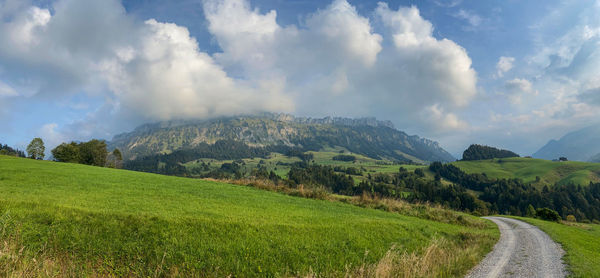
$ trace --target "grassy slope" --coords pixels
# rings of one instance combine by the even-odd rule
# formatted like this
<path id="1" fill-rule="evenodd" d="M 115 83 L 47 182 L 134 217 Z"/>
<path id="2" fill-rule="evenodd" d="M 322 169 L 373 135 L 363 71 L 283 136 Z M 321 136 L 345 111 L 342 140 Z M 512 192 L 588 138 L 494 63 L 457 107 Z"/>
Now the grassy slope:
<path id="1" fill-rule="evenodd" d="M 564 259 L 569 266 L 569 270 L 573 277 L 598 277 L 600 274 L 600 225 L 575 223 L 568 223 L 562 224 L 535 219 L 519 217 L 513 217 L 525 221 L 537 226 L 549 235 L 553 239 L 561 244 L 566 253 Z"/>
<path id="2" fill-rule="evenodd" d="M 308 152 L 314 155 L 313 162 L 320 165 L 350 167 L 363 168 L 367 171 L 363 175 L 370 173 L 393 173 L 398 172 L 399 167 L 403 167 L 411 171 L 417 168 L 426 168 L 426 166 L 420 165 L 402 165 L 394 164 L 390 161 L 382 160 L 377 160 L 357 154 L 345 152 L 344 155 L 352 155 L 357 158 L 356 162 L 350 162 L 333 160 L 333 156 L 340 155 L 339 149 L 333 149 L 316 152 Z M 249 172 L 258 166 L 261 160 L 265 163 L 263 164 L 269 171 L 273 170 L 277 174 L 282 177 L 286 177 L 287 173 L 289 172 L 290 166 L 282 165 L 277 165 L 278 162 L 289 163 L 300 162 L 301 159 L 294 157 L 288 157 L 282 154 L 272 152 L 268 158 L 264 158 L 241 159 L 245 163 L 245 171 Z M 235 160 L 199 159 L 185 164 L 186 167 L 190 168 L 198 167 L 202 162 L 211 163 L 211 168 L 218 168 L 224 163 L 230 163 Z M 362 180 L 362 177 L 356 176 L 357 180 Z"/>
<path id="3" fill-rule="evenodd" d="M 560 183 L 562 184 L 572 182 L 576 184 L 586 185 L 591 181 L 596 182 L 600 182 L 600 163 L 578 162 L 574 161 L 564 162 L 557 162 L 539 159 L 527 158 L 506 158 L 500 159 L 474 161 L 459 161 L 452 163 L 467 173 L 486 173 L 489 177 L 502 178 L 519 178 L 527 182 L 535 182 L 537 175 L 541 178 L 540 184 L 549 184 Z"/>
<path id="4" fill-rule="evenodd" d="M 47 271 L 73 276 L 91 274 L 129 276 L 160 276 L 165 274 L 191 276 L 225 276 L 231 273 L 247 276 L 273 276 L 303 274 L 311 271 L 336 276 L 361 265 L 377 263 L 393 245 L 401 252 L 419 252 L 428 246 L 435 237 L 464 249 L 473 248 L 468 256 L 457 257 L 450 265 L 439 270 L 453 276 L 465 272 L 492 246 L 499 233 L 490 225 L 480 228 L 447 224 L 375 210 L 364 209 L 341 203 L 298 198 L 250 188 L 213 182 L 94 167 L 0 156 L 0 243 L 0 276 L 21 273 Z"/>

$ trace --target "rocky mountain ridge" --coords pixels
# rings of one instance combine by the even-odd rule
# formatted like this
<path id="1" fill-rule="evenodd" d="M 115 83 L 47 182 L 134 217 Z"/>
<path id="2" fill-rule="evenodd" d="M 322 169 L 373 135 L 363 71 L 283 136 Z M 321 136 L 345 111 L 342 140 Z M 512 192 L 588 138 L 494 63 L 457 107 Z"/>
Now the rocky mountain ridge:
<path id="1" fill-rule="evenodd" d="M 214 143 L 219 140 L 232 140 L 241 141 L 250 146 L 266 146 L 281 145 L 297 147 L 306 150 L 318 151 L 324 148 L 342 147 L 352 152 L 378 159 L 419 162 L 432 161 L 451 161 L 455 159 L 436 142 L 416 135 L 411 136 L 394 128 L 390 121 L 380 121 L 374 118 L 362 118 L 356 119 L 332 117 L 316 118 L 295 117 L 288 114 L 276 114 L 267 113 L 255 116 L 243 116 L 225 117 L 207 120 L 180 120 L 141 125 L 132 132 L 116 135 L 109 144 L 109 148 L 120 148 L 127 160 L 158 153 L 168 153 L 183 148 L 192 148 L 201 143 Z"/>

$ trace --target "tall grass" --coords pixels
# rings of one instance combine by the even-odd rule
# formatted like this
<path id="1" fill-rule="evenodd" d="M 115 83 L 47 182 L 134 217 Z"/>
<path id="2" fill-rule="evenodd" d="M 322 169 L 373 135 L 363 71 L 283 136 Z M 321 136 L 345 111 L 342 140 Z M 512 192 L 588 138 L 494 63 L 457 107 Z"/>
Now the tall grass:
<path id="1" fill-rule="evenodd" d="M 406 277 L 458 277 L 465 273 L 465 266 L 470 266 L 477 262 L 482 254 L 473 246 L 460 246 L 456 244 L 449 243 L 445 238 L 433 239 L 428 246 L 424 247 L 417 251 L 409 253 L 402 250 L 398 250 L 394 247 L 386 252 L 386 253 L 376 264 L 364 264 L 346 273 L 345 277 L 374 277 L 383 278 Z"/>

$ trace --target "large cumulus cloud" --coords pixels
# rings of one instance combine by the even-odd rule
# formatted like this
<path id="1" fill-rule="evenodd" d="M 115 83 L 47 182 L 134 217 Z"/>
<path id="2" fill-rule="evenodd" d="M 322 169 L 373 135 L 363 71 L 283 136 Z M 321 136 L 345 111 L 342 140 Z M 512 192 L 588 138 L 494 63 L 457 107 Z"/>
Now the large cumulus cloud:
<path id="1" fill-rule="evenodd" d="M 70 128 L 46 124 L 45 131 L 59 132 L 83 130 L 81 137 L 111 134 L 124 118 L 136 124 L 146 121 L 186 118 L 204 118 L 262 111 L 291 112 L 308 115 L 376 116 L 392 120 L 399 125 L 432 134 L 467 127 L 468 123 L 456 112 L 468 105 L 476 94 L 477 77 L 466 50 L 452 40 L 433 37 L 434 26 L 421 16 L 417 7 L 401 7 L 393 9 L 382 3 L 368 16 L 360 15 L 356 8 L 345 0 L 335 0 L 325 8 L 305 15 L 294 25 L 282 26 L 277 23 L 277 11 L 262 12 L 245 0 L 203 1 L 203 6 L 208 29 L 221 49 L 216 53 L 203 52 L 186 27 L 153 19 L 141 20 L 127 13 L 118 0 L 59 0 L 48 8 L 21 1 L 4 0 L 0 4 L 0 95 L 7 97 L 61 99 L 80 94 L 103 98 L 105 103 L 92 109 L 84 120 L 74 120 Z M 381 29 L 374 31 L 374 22 L 380 23 Z"/>
<path id="2" fill-rule="evenodd" d="M 277 11 L 262 13 L 245 0 L 228 0 L 224 1 L 205 1 L 204 8 L 209 25 L 209 31 L 214 35 L 223 51 L 214 55 L 231 72 L 258 78 L 277 78 L 283 82 L 287 91 L 293 95 L 299 112 L 309 114 L 374 115 L 391 119 L 402 125 L 424 126 L 430 133 L 467 126 L 452 112 L 467 105 L 476 94 L 476 73 L 471 66 L 471 60 L 464 49 L 451 40 L 433 38 L 433 25 L 423 18 L 416 7 L 401 7 L 396 10 L 389 8 L 387 4 L 380 3 L 374 13 L 374 19 L 383 23 L 384 28 L 380 35 L 374 31 L 371 20 L 357 13 L 356 9 L 345 0 L 336 0 L 324 9 L 308 15 L 300 25 L 281 26 L 276 23 Z"/>
<path id="3" fill-rule="evenodd" d="M 119 109 L 132 111 L 150 120 L 162 120 L 178 118 L 206 117 L 260 111 L 288 111 L 292 109 L 291 101 L 281 94 L 277 83 L 261 82 L 249 82 L 230 77 L 213 59 L 209 54 L 202 52 L 185 27 L 149 20 L 142 23 L 127 15 L 119 1 L 64 0 L 54 3 L 52 15 L 49 10 L 34 6 L 24 7 L 4 19 L 0 27 L 0 59 L 3 69 L 0 79 L 12 80 L 17 91 L 25 92 L 27 96 L 48 97 L 84 91 L 88 93 L 102 93 L 118 102 Z M 8 94 L 7 86 L 2 86 L 3 95 Z"/>

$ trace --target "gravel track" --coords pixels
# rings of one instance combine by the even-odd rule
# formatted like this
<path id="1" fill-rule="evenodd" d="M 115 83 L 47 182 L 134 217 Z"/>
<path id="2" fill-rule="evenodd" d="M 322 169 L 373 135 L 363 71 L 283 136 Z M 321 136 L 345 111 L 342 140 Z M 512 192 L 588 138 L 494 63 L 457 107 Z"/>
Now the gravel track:
<path id="1" fill-rule="evenodd" d="M 494 247 L 493 251 L 488 254 L 480 264 L 470 271 L 466 277 L 470 278 L 487 277 L 493 278 L 496 277 L 565 277 L 567 273 L 564 265 L 562 259 L 564 252 L 560 246 L 556 243 L 546 234 L 534 226 L 518 220 L 501 217 L 483 217 L 496 223 L 500 229 L 501 235 L 500 239 Z"/>

